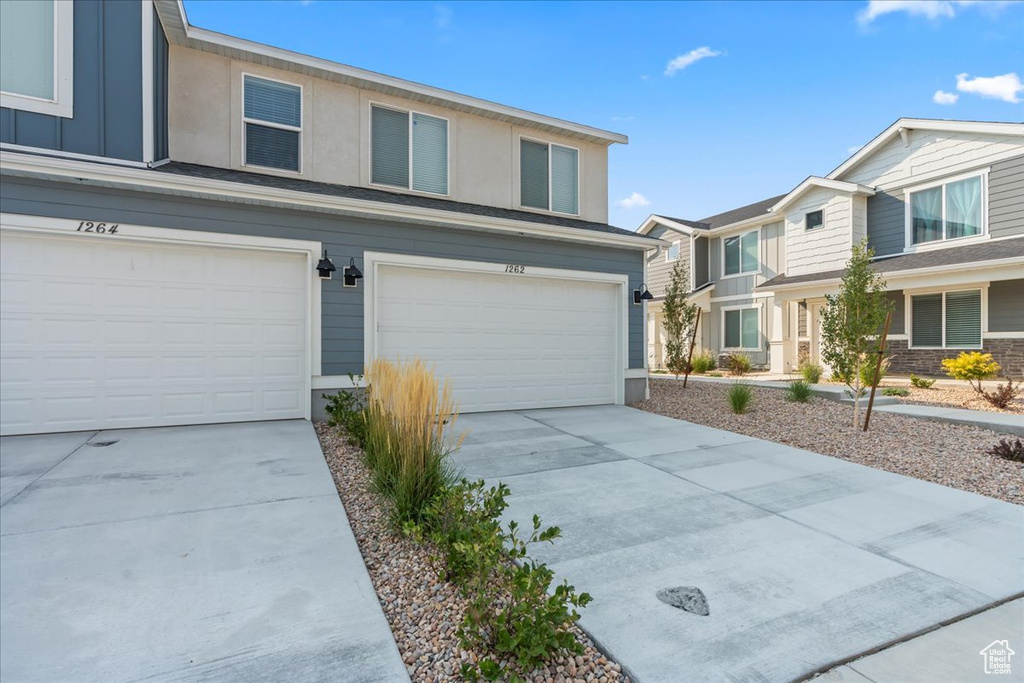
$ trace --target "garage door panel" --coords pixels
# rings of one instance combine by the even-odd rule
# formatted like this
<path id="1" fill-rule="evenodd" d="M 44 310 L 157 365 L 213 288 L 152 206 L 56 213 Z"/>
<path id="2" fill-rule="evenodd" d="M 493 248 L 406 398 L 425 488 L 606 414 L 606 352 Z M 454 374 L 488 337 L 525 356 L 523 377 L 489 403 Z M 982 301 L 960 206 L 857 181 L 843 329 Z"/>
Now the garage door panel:
<path id="1" fill-rule="evenodd" d="M 467 412 L 616 402 L 618 365 L 621 340 L 619 288 L 615 284 L 563 279 L 380 265 L 375 296 L 377 327 L 376 353 L 387 358 L 418 356 L 433 364 L 438 374 L 451 378 L 461 409 Z"/>
<path id="2" fill-rule="evenodd" d="M 112 236 L 88 238 L 2 233 L 2 337 L 0 343 L 2 433 L 21 433 L 299 417 L 305 416 L 307 375 L 306 344 L 308 309 L 305 255 L 263 251 L 136 242 Z"/>

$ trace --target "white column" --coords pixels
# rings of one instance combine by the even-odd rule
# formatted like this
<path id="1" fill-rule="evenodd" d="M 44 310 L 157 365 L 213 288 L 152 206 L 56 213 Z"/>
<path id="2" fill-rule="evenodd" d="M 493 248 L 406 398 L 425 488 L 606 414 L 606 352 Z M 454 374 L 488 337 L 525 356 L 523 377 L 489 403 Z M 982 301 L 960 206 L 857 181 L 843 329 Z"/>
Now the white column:
<path id="1" fill-rule="evenodd" d="M 786 321 L 785 317 L 786 302 L 777 298 L 772 298 L 772 325 L 771 339 L 769 341 L 770 359 L 770 371 L 774 374 L 782 374 L 787 372 L 791 360 L 788 356 L 785 340 L 784 327 Z"/>

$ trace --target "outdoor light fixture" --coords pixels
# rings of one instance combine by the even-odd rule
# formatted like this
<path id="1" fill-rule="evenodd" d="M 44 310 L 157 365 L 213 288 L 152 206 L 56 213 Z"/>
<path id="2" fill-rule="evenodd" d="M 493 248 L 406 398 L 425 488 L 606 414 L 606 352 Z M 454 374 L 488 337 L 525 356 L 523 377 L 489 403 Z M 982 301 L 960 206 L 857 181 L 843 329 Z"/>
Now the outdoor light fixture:
<path id="1" fill-rule="evenodd" d="M 357 286 L 356 281 L 363 278 L 363 275 L 354 262 L 354 257 L 350 259 L 350 265 L 345 267 L 343 272 L 344 278 L 343 286 L 348 287 L 353 287 Z"/>
<path id="2" fill-rule="evenodd" d="M 645 283 L 640 283 L 639 287 L 633 291 L 633 305 L 641 305 L 641 302 L 653 300 L 653 296 L 649 291 Z"/>
<path id="3" fill-rule="evenodd" d="M 323 255 L 316 267 L 319 277 L 326 279 L 330 279 L 336 268 L 332 261 L 328 257 L 326 250 L 324 250 Z"/>

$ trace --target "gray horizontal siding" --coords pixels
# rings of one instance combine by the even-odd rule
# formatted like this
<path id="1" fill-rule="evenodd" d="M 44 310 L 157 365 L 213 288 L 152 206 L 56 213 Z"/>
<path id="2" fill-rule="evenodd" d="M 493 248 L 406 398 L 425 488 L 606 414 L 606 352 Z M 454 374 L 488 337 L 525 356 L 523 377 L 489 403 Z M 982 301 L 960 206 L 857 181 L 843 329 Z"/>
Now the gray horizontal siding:
<path id="1" fill-rule="evenodd" d="M 1024 155 L 993 164 L 989 176 L 989 229 L 992 237 L 1002 237 L 1024 234 Z"/>
<path id="2" fill-rule="evenodd" d="M 905 298 L 903 290 L 894 290 L 887 293 L 887 297 L 893 306 L 893 315 L 890 327 L 890 334 L 903 334 L 906 332 L 905 327 Z"/>
<path id="3" fill-rule="evenodd" d="M 666 261 L 666 248 L 659 253 L 655 250 L 648 255 L 647 278 L 647 285 L 653 296 L 660 298 L 664 296 L 671 277 L 671 273 L 676 263 L 675 261 Z M 690 237 L 660 225 L 652 229 L 649 235 L 669 242 L 680 241 L 680 258 L 689 265 L 690 253 Z"/>
<path id="4" fill-rule="evenodd" d="M 62 151 L 142 161 L 142 88 L 141 3 L 110 0 L 74 3 L 74 29 L 73 118 L 64 118 L 4 108 L 0 110 L 0 142 Z"/>
<path id="5" fill-rule="evenodd" d="M 1016 280 L 997 281 L 990 283 L 988 294 L 988 313 L 989 319 L 988 330 L 992 332 L 1024 332 L 1024 279 L 1014 279 Z"/>
<path id="6" fill-rule="evenodd" d="M 697 287 L 710 282 L 709 261 L 710 240 L 706 237 L 700 236 L 693 241 L 693 252 L 692 266 L 694 270 L 694 281 Z"/>
<path id="7" fill-rule="evenodd" d="M 867 233 L 869 244 L 874 250 L 876 255 L 889 255 L 903 252 L 905 244 L 905 207 L 903 191 L 896 190 L 891 193 L 879 192 L 867 198 Z"/>
<path id="8" fill-rule="evenodd" d="M 102 221 L 191 230 L 321 241 L 339 267 L 353 257 L 361 268 L 365 250 L 589 271 L 627 274 L 632 289 L 643 279 L 643 252 L 472 231 L 452 230 L 409 224 L 355 219 L 312 212 L 308 213 L 225 202 L 35 181 L 5 177 L 0 189 L 0 196 L 5 212 Z M 363 288 L 343 288 L 341 277 L 322 283 L 322 371 L 325 376 L 363 372 Z M 629 368 L 644 367 L 643 331 L 643 308 L 624 301 L 628 316 Z"/>

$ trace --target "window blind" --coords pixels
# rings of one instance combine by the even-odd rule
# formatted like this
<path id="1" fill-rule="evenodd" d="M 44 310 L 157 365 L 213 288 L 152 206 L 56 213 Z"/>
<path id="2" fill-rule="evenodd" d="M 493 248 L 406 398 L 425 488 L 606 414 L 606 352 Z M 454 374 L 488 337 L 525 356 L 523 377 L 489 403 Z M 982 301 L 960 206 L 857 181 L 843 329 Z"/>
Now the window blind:
<path id="1" fill-rule="evenodd" d="M 0 91 L 48 100 L 55 100 L 54 67 L 55 52 L 54 37 L 54 0 L 23 0 L 16 2 L 0 1 Z"/>
<path id="2" fill-rule="evenodd" d="M 913 296 L 911 300 L 912 306 L 912 345 L 922 347 L 942 347 L 942 294 L 935 294 Z"/>
<path id="3" fill-rule="evenodd" d="M 521 139 L 520 166 L 520 172 L 521 206 L 549 210 L 548 193 L 548 150 L 547 145 Z"/>
<path id="4" fill-rule="evenodd" d="M 372 155 L 371 163 L 372 173 L 371 182 L 405 188 L 409 187 L 409 113 L 378 107 L 372 107 L 372 133 L 371 137 Z"/>
<path id="5" fill-rule="evenodd" d="M 246 118 L 271 123 L 301 128 L 301 89 L 297 86 L 263 79 L 251 76 L 245 76 L 244 99 L 244 114 Z"/>
<path id="6" fill-rule="evenodd" d="M 551 210 L 563 213 L 578 214 L 578 153 L 576 149 L 555 145 L 551 145 Z"/>
<path id="7" fill-rule="evenodd" d="M 420 114 L 414 114 L 412 119 L 413 169 L 413 190 L 443 194 L 448 193 L 448 165 L 447 161 L 448 139 L 447 120 Z"/>
<path id="8" fill-rule="evenodd" d="M 976 347 L 981 346 L 981 294 L 979 289 L 972 291 L 950 292 L 945 294 L 946 319 L 945 317 L 946 333 L 945 346 L 950 347 Z"/>
<path id="9" fill-rule="evenodd" d="M 246 164 L 278 169 L 295 171 L 299 171 L 299 132 L 269 127 L 251 123 L 246 123 L 245 137 L 246 147 Z"/>

